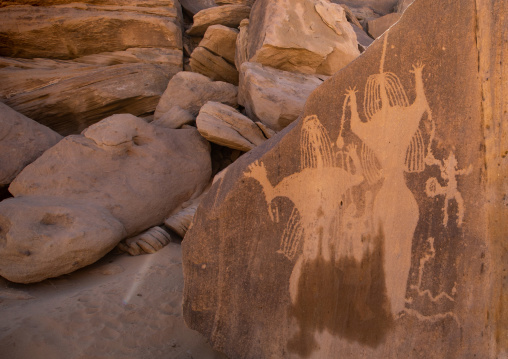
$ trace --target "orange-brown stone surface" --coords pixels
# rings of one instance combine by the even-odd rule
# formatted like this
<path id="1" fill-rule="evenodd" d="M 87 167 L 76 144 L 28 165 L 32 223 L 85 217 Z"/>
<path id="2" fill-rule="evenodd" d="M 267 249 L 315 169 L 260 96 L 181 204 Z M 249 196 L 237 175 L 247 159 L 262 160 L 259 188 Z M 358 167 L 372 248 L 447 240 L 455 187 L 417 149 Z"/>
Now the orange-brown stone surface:
<path id="1" fill-rule="evenodd" d="M 188 325 L 206 336 L 215 348 L 234 358 L 430 358 L 500 358 L 507 353 L 506 331 L 507 263 L 506 235 L 508 171 L 506 68 L 508 5 L 494 1 L 417 0 L 407 9 L 400 21 L 369 47 L 365 53 L 314 91 L 308 100 L 301 118 L 259 147 L 242 156 L 211 189 L 196 213 L 195 219 L 183 242 L 185 284 L 184 313 Z"/>

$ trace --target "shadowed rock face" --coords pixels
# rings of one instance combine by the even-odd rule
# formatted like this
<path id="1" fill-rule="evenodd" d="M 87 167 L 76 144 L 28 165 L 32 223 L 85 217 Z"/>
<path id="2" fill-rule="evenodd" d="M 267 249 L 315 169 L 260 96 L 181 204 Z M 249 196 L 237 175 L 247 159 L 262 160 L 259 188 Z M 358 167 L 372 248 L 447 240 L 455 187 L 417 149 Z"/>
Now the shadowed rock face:
<path id="1" fill-rule="evenodd" d="M 307 101 L 302 118 L 259 147 L 243 155 L 210 190 L 197 211 L 194 223 L 183 241 L 185 282 L 184 313 L 188 326 L 204 334 L 216 348 L 235 358 L 421 357 L 434 358 L 491 357 L 496 350 L 502 353 L 507 348 L 499 338 L 506 315 L 500 308 L 505 288 L 500 282 L 506 250 L 499 246 L 508 229 L 499 220 L 499 213 L 507 213 L 501 200 L 506 190 L 507 161 L 502 156 L 507 130 L 486 131 L 485 122 L 494 123 L 501 130 L 503 93 L 502 63 L 495 61 L 507 51 L 502 39 L 507 16 L 491 14 L 507 14 L 506 4 L 418 0 L 407 9 L 401 20 L 370 46 L 364 54 L 315 90 Z"/>

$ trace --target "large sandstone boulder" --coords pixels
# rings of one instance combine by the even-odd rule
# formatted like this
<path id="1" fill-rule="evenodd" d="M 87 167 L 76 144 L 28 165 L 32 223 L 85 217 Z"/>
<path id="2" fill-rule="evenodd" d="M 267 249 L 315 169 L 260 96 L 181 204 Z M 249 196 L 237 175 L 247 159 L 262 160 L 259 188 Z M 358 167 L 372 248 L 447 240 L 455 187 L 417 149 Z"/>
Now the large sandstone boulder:
<path id="1" fill-rule="evenodd" d="M 17 112 L 0 102 L 0 187 L 9 184 L 24 167 L 32 162 L 40 156 L 46 150 L 57 143 L 62 137 L 57 133 Z"/>
<path id="2" fill-rule="evenodd" d="M 223 58 L 230 63 L 234 64 L 235 60 L 236 41 L 239 31 L 222 25 L 211 25 L 206 31 L 199 45 L 200 46 Z"/>
<path id="3" fill-rule="evenodd" d="M 134 7 L 136 11 L 127 11 L 133 7 L 113 6 L 98 6 L 75 3 L 71 5 L 53 6 L 16 6 L 0 8 L 0 56 L 31 58 L 40 57 L 44 58 L 69 59 L 102 52 L 121 51 L 136 47 L 168 48 L 182 50 L 182 32 L 177 10 L 159 15 L 146 12 L 147 7 Z"/>
<path id="4" fill-rule="evenodd" d="M 197 128 L 201 135 L 209 141 L 227 147 L 243 151 L 248 151 L 260 145 L 266 141 L 266 137 L 264 136 L 263 132 L 254 122 L 231 107 L 220 103 L 209 101 L 201 109 L 196 119 Z"/>
<path id="5" fill-rule="evenodd" d="M 215 81 L 222 81 L 230 83 L 234 85 L 238 85 L 239 78 L 239 74 L 234 64 L 227 61 L 222 57 L 215 54 L 204 47 L 198 46 L 192 53 L 190 60 L 190 66 L 193 72 L 196 72 L 204 75 Z"/>
<path id="6" fill-rule="evenodd" d="M 228 170 L 222 180 L 215 183 L 197 211 L 194 221 L 183 242 L 185 283 L 184 312 L 187 324 L 205 335 L 214 347 L 232 358 L 504 358 L 508 353 L 508 283 L 505 277 L 508 270 L 506 239 L 508 232 L 506 197 L 508 172 L 507 91 L 508 62 L 502 60 L 507 52 L 508 2 L 491 1 L 417 0 L 407 9 L 402 19 L 369 47 L 365 53 L 314 91 L 307 101 L 302 118 L 261 146 L 241 156 Z"/>
<path id="7" fill-rule="evenodd" d="M 284 0 L 280 1 L 258 0 L 253 5 L 248 32 L 248 60 L 283 70 L 299 72 L 309 74 L 320 74 L 331 75 L 356 58 L 360 53 L 357 46 L 356 35 L 346 18 L 344 10 L 341 6 L 324 0 Z"/>
<path id="8" fill-rule="evenodd" d="M 150 124 L 139 118 L 126 114 L 112 116 L 86 129 L 82 135 L 67 137 L 54 146 L 21 172 L 8 188 L 15 198 L 8 201 L 0 202 L 0 217 L 3 223 L 0 238 L 0 275 L 15 282 L 32 282 L 73 271 L 97 259 L 121 240 L 163 222 L 165 218 L 183 203 L 199 195 L 208 183 L 211 174 L 210 146 L 195 129 L 174 130 Z M 41 228 L 48 228 L 44 238 L 37 241 Z M 22 211 L 33 214 L 24 219 L 17 218 Z M 112 223 L 117 223 L 121 226 L 114 224 L 109 232 L 102 229 Z M 67 252 L 74 260 L 63 260 Z M 81 219 L 81 212 L 88 212 L 88 217 Z M 26 254 L 18 248 L 30 248 Z M 93 237 L 93 244 L 83 244 Z M 55 256 L 51 255 L 51 247 L 55 248 Z M 51 266 L 51 262 L 59 261 L 59 265 Z M 22 266 L 26 268 L 21 272 L 16 269 Z M 52 227 L 54 217 L 58 226 Z M 87 252 L 86 256 L 77 256 L 82 252 Z M 93 222 L 95 216 L 98 222 L 96 227 Z M 69 208 L 69 203 L 75 203 L 75 207 Z M 32 200 L 35 208 L 30 212 Z"/>
<path id="9" fill-rule="evenodd" d="M 124 52 L 116 55 L 133 63 L 118 64 L 113 55 L 93 55 L 78 59 L 84 63 L 72 61 L 57 61 L 45 59 L 31 60 L 0 58 L 0 101 L 28 117 L 48 126 L 63 135 L 78 133 L 90 125 L 109 115 L 120 112 L 127 112 L 137 116 L 147 115 L 153 112 L 171 77 L 182 68 L 181 56 L 172 57 L 172 52 L 159 51 L 154 56 L 154 51 L 138 51 Z M 164 58 L 165 63 L 143 63 L 143 57 Z M 101 66 L 105 64 L 115 64 L 111 66 Z"/>
<path id="10" fill-rule="evenodd" d="M 241 65 L 239 92 L 238 100 L 240 105 L 244 106 L 247 114 L 252 119 L 261 122 L 276 131 L 280 131 L 292 122 L 298 118 L 302 111 L 307 98 L 313 90 L 323 83 L 323 79 L 314 75 L 308 75 L 278 70 L 252 62 L 246 62 Z"/>
<path id="11" fill-rule="evenodd" d="M 251 10 L 251 6 L 241 5 L 224 5 L 222 6 L 212 7 L 201 11 L 193 17 L 194 22 L 191 28 L 186 33 L 191 36 L 203 36 L 209 26 L 220 24 L 228 27 L 237 28 L 242 20 L 248 18 Z"/>
<path id="12" fill-rule="evenodd" d="M 35 196 L 6 199 L 0 203 L 0 240 L 2 244 L 0 251 L 0 275 L 14 282 L 28 283 L 34 282 L 68 273 L 95 262 L 115 247 L 125 234 L 125 230 L 122 224 L 106 209 L 84 200 Z"/>
<path id="13" fill-rule="evenodd" d="M 167 123 L 181 124 L 182 110 L 187 111 L 190 116 L 196 117 L 201 107 L 208 101 L 220 102 L 234 107 L 238 106 L 237 98 L 238 92 L 237 87 L 231 84 L 220 81 L 213 81 L 209 78 L 201 74 L 190 72 L 180 72 L 169 81 L 168 85 L 157 106 L 154 116 L 155 120 L 163 120 Z M 176 107 L 179 107 L 176 112 Z"/>

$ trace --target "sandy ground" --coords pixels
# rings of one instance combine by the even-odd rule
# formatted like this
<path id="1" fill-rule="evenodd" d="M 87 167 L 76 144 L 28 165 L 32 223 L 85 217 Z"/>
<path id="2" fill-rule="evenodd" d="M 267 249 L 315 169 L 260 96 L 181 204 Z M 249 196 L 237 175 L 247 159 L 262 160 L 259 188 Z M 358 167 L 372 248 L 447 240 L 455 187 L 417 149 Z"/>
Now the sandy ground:
<path id="1" fill-rule="evenodd" d="M 30 285 L 13 284 L 0 278 L 0 359 L 20 358 L 161 358 L 227 358 L 212 350 L 203 337 L 186 327 L 182 315 L 182 302 L 183 280 L 180 244 L 172 243 L 155 254 L 133 257 L 122 254 L 110 254 L 95 264 L 72 274 Z"/>

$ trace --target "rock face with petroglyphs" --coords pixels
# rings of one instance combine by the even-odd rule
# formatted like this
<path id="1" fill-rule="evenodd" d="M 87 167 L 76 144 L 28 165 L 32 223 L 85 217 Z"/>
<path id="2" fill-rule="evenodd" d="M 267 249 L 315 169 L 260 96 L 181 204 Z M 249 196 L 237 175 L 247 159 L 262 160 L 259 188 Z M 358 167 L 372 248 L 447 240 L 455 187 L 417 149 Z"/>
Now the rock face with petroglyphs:
<path id="1" fill-rule="evenodd" d="M 506 43 L 508 5 L 493 1 L 416 0 L 406 11 L 400 21 L 373 43 L 361 57 L 320 86 L 310 96 L 299 119 L 269 141 L 241 157 L 208 191 L 183 242 L 185 279 L 184 314 L 189 326 L 205 335 L 215 348 L 234 358 L 332 358 L 345 356 L 366 358 L 409 357 L 442 358 L 495 357 L 507 352 L 505 306 L 508 284 L 501 281 L 508 254 L 501 238 L 508 236 L 508 229 L 502 218 L 508 211 L 501 198 L 506 197 L 508 165 L 507 161 L 506 96 L 506 64 L 501 60 L 508 50 Z"/>

